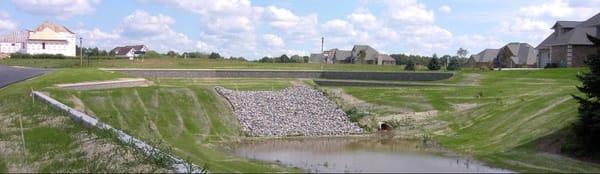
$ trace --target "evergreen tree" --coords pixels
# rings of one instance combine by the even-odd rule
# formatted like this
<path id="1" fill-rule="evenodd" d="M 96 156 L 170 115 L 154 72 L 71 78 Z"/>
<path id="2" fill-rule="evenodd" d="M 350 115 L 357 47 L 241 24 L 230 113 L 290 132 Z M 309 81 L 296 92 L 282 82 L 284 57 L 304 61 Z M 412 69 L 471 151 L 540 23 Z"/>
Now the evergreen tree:
<path id="1" fill-rule="evenodd" d="M 282 54 L 284 55 L 280 56 L 280 61 L 281 63 L 285 63 L 289 62 L 289 58 L 286 54 Z"/>
<path id="2" fill-rule="evenodd" d="M 447 67 L 447 70 L 453 71 L 456 70 L 460 70 L 461 66 L 460 68 L 460 64 L 457 58 L 450 58 L 450 61 Z"/>
<path id="3" fill-rule="evenodd" d="M 410 71 L 414 71 L 415 69 L 415 64 L 410 58 L 406 63 L 406 65 L 404 69 L 405 70 Z"/>
<path id="4" fill-rule="evenodd" d="M 360 63 L 363 64 L 365 63 L 366 55 L 366 51 L 364 50 L 360 50 L 358 54 L 359 55 Z"/>
<path id="5" fill-rule="evenodd" d="M 441 68 L 441 66 L 438 58 L 436 54 L 434 54 L 427 66 L 428 69 L 431 70 L 440 70 Z"/>
<path id="6" fill-rule="evenodd" d="M 575 131 L 580 144 L 583 148 L 582 150 L 590 152 L 598 152 L 600 149 L 600 50 L 599 50 L 597 54 L 589 57 L 585 60 L 585 64 L 589 67 L 590 71 L 585 73 L 578 74 L 577 78 L 582 82 L 582 86 L 577 87 L 579 91 L 585 94 L 583 97 L 572 95 L 580 105 L 578 109 L 579 117 L 579 122 L 575 124 Z M 600 49 L 600 39 L 589 35 L 587 35 L 588 39 L 593 42 L 596 48 Z"/>
<path id="7" fill-rule="evenodd" d="M 222 57 L 217 53 L 213 52 L 209 55 L 209 59 L 218 59 Z"/>

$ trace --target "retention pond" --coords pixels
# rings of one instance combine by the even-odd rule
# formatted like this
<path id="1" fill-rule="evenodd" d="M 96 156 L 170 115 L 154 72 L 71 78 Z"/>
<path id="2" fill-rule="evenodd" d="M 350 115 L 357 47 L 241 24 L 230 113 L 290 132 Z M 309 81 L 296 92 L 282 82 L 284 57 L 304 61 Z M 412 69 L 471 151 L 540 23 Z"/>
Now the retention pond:
<path id="1" fill-rule="evenodd" d="M 455 173 L 476 172 L 474 173 L 488 172 L 497 173 L 501 172 L 506 173 L 511 171 L 486 166 L 479 162 L 473 160 L 472 158 L 451 153 L 437 146 L 420 141 L 379 138 L 359 138 L 337 137 L 335 138 L 295 138 L 260 140 L 247 141 L 237 145 L 233 148 L 236 154 L 248 158 L 277 163 L 288 166 L 301 168 L 309 172 L 330 172 L 339 173 L 343 172 L 362 173 L 384 172 L 388 173 L 403 172 L 424 172 L 445 173 L 450 172 Z"/>

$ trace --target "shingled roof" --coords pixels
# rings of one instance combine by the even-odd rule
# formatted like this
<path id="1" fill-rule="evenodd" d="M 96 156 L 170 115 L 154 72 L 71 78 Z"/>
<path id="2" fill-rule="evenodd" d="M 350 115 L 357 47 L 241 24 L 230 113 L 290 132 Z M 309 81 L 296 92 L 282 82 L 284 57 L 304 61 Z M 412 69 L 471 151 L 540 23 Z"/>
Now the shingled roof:
<path id="1" fill-rule="evenodd" d="M 557 21 L 552 28 L 556 28 L 558 26 L 565 28 L 572 28 L 571 30 L 558 36 L 556 32 L 561 32 L 559 31 L 555 31 L 537 46 L 536 49 L 542 49 L 550 46 L 567 45 L 592 45 L 592 43 L 587 39 L 586 35 L 589 34 L 593 36 L 598 36 L 598 25 L 600 25 L 600 12 L 587 20 L 582 22 L 574 21 Z"/>
<path id="2" fill-rule="evenodd" d="M 131 46 L 128 46 L 116 47 L 110 51 L 115 53 L 115 55 L 125 55 L 131 50 L 137 51 L 141 50 L 144 46 L 145 45 L 135 45 Z"/>
<path id="3" fill-rule="evenodd" d="M 34 31 L 38 32 L 42 31 L 46 28 L 48 28 L 56 32 L 65 32 L 73 34 L 76 34 L 64 26 L 53 23 L 46 21 L 38 26 Z"/>
<path id="4" fill-rule="evenodd" d="M 500 49 L 486 49 L 482 51 L 475 55 L 473 55 L 473 58 L 475 62 L 487 62 L 485 63 L 493 62 L 497 57 L 499 50 Z"/>

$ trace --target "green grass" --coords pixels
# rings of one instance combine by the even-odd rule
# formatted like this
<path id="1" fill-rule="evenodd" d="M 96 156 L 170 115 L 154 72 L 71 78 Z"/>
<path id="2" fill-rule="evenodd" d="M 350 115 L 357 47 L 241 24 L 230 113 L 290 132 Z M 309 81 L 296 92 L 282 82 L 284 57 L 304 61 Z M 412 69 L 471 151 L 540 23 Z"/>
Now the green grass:
<path id="1" fill-rule="evenodd" d="M 343 88 L 346 92 L 362 100 L 372 103 L 404 108 L 408 110 L 421 111 L 432 109 L 442 111 L 438 118 L 448 122 L 451 130 L 441 134 L 436 138 L 446 147 L 473 154 L 481 159 L 497 166 L 504 167 L 521 172 L 563 172 L 600 171 L 600 166 L 575 160 L 565 157 L 538 152 L 533 148 L 526 148 L 522 146 L 567 127 L 576 119 L 577 105 L 570 95 L 579 93 L 575 87 L 579 83 L 574 76 L 585 69 L 552 69 L 535 71 L 513 71 L 461 72 L 453 79 L 445 80 L 449 84 L 459 84 L 470 79 L 465 77 L 471 73 L 480 74 L 481 81 L 468 86 L 456 87 L 397 87 L 393 88 L 361 87 L 349 87 Z M 460 112 L 454 111 L 453 104 L 479 104 L 474 108 Z M 555 165 L 563 162 L 568 165 Z"/>
<path id="2" fill-rule="evenodd" d="M 403 71 L 403 66 L 384 66 L 372 65 L 350 64 L 330 64 L 326 65 L 302 63 L 267 63 L 249 62 L 224 60 L 198 59 L 153 58 L 149 59 L 145 59 L 143 62 L 137 61 L 132 61 L 124 59 L 110 59 L 92 60 L 88 67 L 119 68 L 175 68 L 198 69 L 265 69 L 288 70 L 320 70 L 343 71 Z M 4 60 L 0 60 L 0 64 L 15 66 L 24 66 L 50 68 L 76 68 L 80 67 L 80 59 L 6 59 Z M 421 68 L 420 70 L 425 70 Z"/>
<path id="3" fill-rule="evenodd" d="M 2 157 L 0 157 L 0 173 L 5 173 L 9 172 L 7 170 L 7 165 L 5 161 L 4 161 Z"/>
<path id="4" fill-rule="evenodd" d="M 0 157 L 5 161 L 0 163 L 6 171 L 6 163 L 22 165 L 24 170 L 18 169 L 14 172 L 64 172 L 68 171 L 75 172 L 93 172 L 97 170 L 89 168 L 92 159 L 87 158 L 84 152 L 82 142 L 76 141 L 77 137 L 88 134 L 88 129 L 77 123 L 70 120 L 65 113 L 60 112 L 46 104 L 37 100 L 34 101 L 29 94 L 32 89 L 37 90 L 51 89 L 53 84 L 60 83 L 71 83 L 75 82 L 103 80 L 124 77 L 121 73 L 109 73 L 102 71 L 91 69 L 68 69 L 61 70 L 29 80 L 8 86 L 0 89 L 0 121 L 0 126 L 5 130 L 1 133 L 0 140 L 8 144 L 4 149 L 0 149 Z M 20 117 L 23 124 L 23 132 L 25 143 L 26 153 L 23 153 L 20 124 Z M 105 168 L 99 171 L 111 172 L 106 169 L 110 166 L 99 166 Z M 107 151 L 107 155 L 113 153 Z"/>
<path id="5" fill-rule="evenodd" d="M 91 110 L 100 120 L 144 140 L 162 140 L 172 147 L 175 154 L 181 157 L 201 166 L 206 166 L 210 172 L 249 172 L 254 173 L 261 172 L 290 172 L 299 170 L 286 168 L 271 164 L 242 158 L 228 153 L 224 147 L 224 143 L 239 141 L 243 137 L 238 121 L 233 115 L 228 103 L 214 92 L 215 85 L 221 85 L 229 88 L 243 90 L 262 90 L 281 89 L 290 85 L 289 79 L 157 79 L 155 85 L 150 87 L 113 89 L 107 90 L 76 91 L 49 89 L 52 95 L 68 105 L 75 105 L 70 99 L 73 95 L 82 100 L 87 110 Z"/>

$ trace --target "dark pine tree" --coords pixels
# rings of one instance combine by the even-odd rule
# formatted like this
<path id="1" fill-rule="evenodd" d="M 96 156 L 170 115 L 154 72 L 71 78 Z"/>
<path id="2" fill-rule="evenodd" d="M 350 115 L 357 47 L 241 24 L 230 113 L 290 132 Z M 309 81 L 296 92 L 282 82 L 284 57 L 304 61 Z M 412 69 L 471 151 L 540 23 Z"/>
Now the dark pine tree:
<path id="1" fill-rule="evenodd" d="M 431 70 L 440 70 L 441 68 L 441 66 L 438 58 L 437 55 L 434 54 L 427 66 L 428 69 Z"/>
<path id="2" fill-rule="evenodd" d="M 459 60 L 456 58 L 450 58 L 450 61 L 447 67 L 447 70 L 453 71 L 456 70 L 460 70 L 461 67 L 460 66 Z"/>
<path id="3" fill-rule="evenodd" d="M 406 65 L 404 69 L 405 70 L 410 71 L 414 71 L 415 69 L 415 64 L 410 58 L 406 63 Z"/>
<path id="4" fill-rule="evenodd" d="M 585 60 L 585 64 L 589 67 L 589 72 L 578 74 L 577 77 L 582 83 L 582 85 L 577 87 L 579 91 L 585 94 L 585 96 L 579 96 L 573 95 L 579 104 L 578 112 L 579 120 L 575 125 L 576 136 L 580 144 L 583 149 L 579 149 L 589 152 L 599 152 L 600 148 L 600 39 L 589 35 L 587 35 L 588 39 L 592 42 L 597 49 L 599 49 L 596 55 L 590 56 Z"/>

